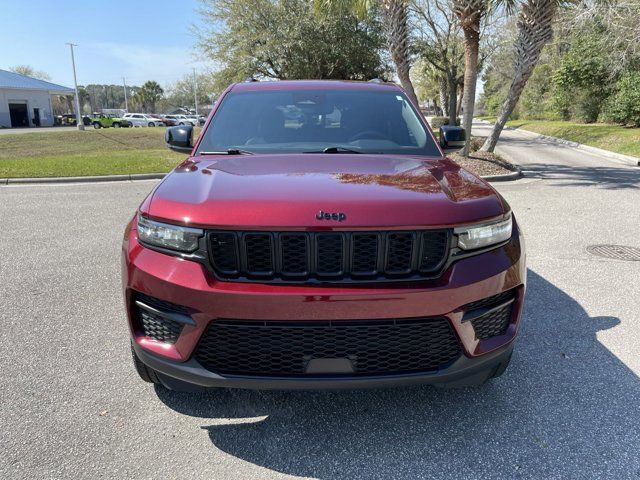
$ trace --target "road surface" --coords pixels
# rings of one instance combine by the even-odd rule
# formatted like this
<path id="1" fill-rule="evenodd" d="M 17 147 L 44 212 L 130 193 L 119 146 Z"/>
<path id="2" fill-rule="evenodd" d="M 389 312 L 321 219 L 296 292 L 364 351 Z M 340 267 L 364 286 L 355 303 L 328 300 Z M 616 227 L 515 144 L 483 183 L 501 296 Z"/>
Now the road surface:
<path id="1" fill-rule="evenodd" d="M 318 478 L 322 479 L 505 478 L 640 478 L 640 262 L 604 259 L 587 253 L 587 247 L 598 243 L 640 247 L 640 170 L 567 147 L 521 137 L 518 132 L 506 132 L 500 147 L 511 156 L 520 158 L 528 177 L 496 186 L 511 205 L 526 234 L 528 254 L 528 294 L 521 333 L 512 364 L 504 376 L 483 387 L 459 390 L 423 388 L 343 392 L 257 392 L 222 390 L 200 395 L 166 392 L 139 381 L 132 368 L 120 288 L 119 248 L 122 229 L 154 182 L 0 187 L 0 386 L 0 478 L 168 478 L 211 479 Z"/>

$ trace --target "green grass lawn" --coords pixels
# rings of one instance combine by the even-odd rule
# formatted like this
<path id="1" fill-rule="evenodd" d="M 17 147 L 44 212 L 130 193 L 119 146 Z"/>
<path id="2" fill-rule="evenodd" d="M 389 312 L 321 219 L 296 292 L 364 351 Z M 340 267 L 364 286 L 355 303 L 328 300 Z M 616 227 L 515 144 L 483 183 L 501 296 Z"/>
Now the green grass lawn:
<path id="1" fill-rule="evenodd" d="M 187 155 L 173 152 L 165 147 L 163 127 L 148 128 L 107 129 L 60 132 L 36 132 L 12 135 L 6 134 L 0 135 L 0 178 L 104 175 L 113 174 L 148 173 L 157 173 L 168 172 L 184 159 Z"/>
<path id="2" fill-rule="evenodd" d="M 640 128 L 631 128 L 608 124 L 585 124 L 562 121 L 520 120 L 511 120 L 506 125 L 515 128 L 519 128 L 549 136 L 557 137 L 618 153 L 640 157 Z M 494 121 L 496 117 L 480 117 L 489 121 Z"/>

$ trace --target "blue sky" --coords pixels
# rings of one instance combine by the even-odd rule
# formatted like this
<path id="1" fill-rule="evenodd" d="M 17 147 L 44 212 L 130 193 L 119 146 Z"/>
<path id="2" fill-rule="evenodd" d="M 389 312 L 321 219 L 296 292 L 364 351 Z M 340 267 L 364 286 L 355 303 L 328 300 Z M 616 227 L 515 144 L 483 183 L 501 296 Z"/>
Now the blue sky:
<path id="1" fill-rule="evenodd" d="M 25 64 L 48 73 L 54 83 L 73 87 L 73 79 L 69 49 L 65 42 L 78 43 L 75 52 L 79 84 L 100 83 L 120 84 L 124 75 L 128 85 L 139 85 L 152 78 L 164 86 L 175 81 L 194 68 L 203 69 L 208 64 L 197 60 L 194 46 L 196 41 L 190 28 L 199 21 L 198 0 L 109 0 L 100 2 L 69 0 L 0 0 L 0 69 Z"/>

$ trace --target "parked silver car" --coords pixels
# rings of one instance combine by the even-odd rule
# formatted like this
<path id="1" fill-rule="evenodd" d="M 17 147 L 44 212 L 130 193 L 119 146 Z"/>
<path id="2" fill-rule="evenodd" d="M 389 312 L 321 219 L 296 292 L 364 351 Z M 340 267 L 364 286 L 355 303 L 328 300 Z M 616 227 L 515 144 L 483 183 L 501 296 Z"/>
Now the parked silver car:
<path id="1" fill-rule="evenodd" d="M 123 115 L 123 119 L 127 120 L 135 127 L 149 127 L 162 126 L 165 124 L 158 118 L 154 117 L 147 114 L 135 113 L 128 113 Z"/>

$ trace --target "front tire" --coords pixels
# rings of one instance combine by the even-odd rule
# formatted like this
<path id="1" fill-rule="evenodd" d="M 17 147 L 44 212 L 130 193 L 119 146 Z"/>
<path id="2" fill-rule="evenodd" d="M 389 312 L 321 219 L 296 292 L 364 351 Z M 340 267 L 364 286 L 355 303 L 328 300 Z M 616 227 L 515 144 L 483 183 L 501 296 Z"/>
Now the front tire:
<path id="1" fill-rule="evenodd" d="M 114 122 L 112 125 L 112 127 L 116 128 L 120 128 L 121 126 L 119 122 Z"/>
<path id="2" fill-rule="evenodd" d="M 101 124 L 98 122 L 94 122 L 93 125 L 94 129 L 99 129 L 101 128 Z"/>
<path id="3" fill-rule="evenodd" d="M 137 372 L 141 379 L 145 382 L 154 384 L 161 385 L 161 382 L 156 371 L 152 369 L 146 365 L 138 358 L 132 344 L 131 347 L 131 351 L 133 359 L 134 366 Z"/>
<path id="4" fill-rule="evenodd" d="M 497 367 L 493 373 L 490 378 L 496 378 L 501 376 L 506 370 L 510 363 L 512 356 L 512 352 L 510 352 L 507 358 L 500 363 Z"/>

